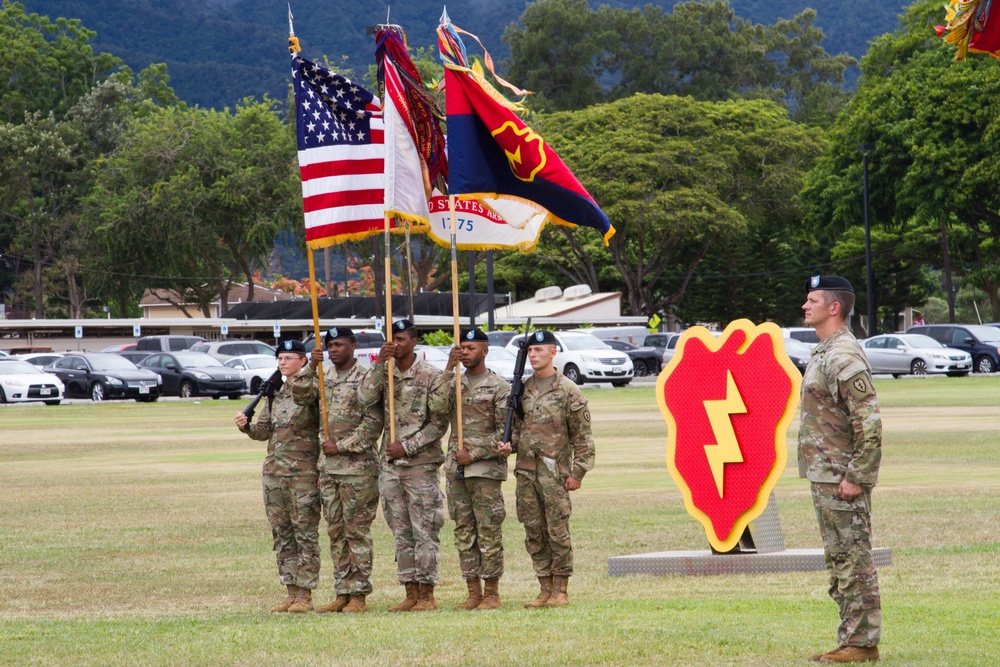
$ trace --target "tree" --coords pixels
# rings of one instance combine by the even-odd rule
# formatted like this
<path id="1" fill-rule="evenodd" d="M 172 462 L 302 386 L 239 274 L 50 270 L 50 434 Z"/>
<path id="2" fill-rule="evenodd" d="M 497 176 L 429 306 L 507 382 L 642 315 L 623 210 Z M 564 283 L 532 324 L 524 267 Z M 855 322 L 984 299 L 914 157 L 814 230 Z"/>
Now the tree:
<path id="1" fill-rule="evenodd" d="M 953 48 L 935 37 L 933 25 L 942 18 L 939 3 L 925 2 L 911 6 L 902 20 L 903 30 L 877 39 L 861 63 L 862 74 L 856 95 L 830 132 L 830 147 L 806 181 L 802 197 L 812 227 L 828 247 L 863 218 L 859 145 L 871 144 L 870 195 L 872 224 L 893 232 L 913 250 L 912 259 L 941 267 L 949 276 L 951 269 L 973 281 L 988 295 L 996 319 L 1000 319 L 1000 169 L 996 162 L 994 148 L 1000 133 L 1000 64 L 991 58 L 971 57 L 966 63 L 955 63 Z M 882 274 L 876 280 L 899 280 L 902 276 Z"/>
<path id="2" fill-rule="evenodd" d="M 689 98 L 638 95 L 625 100 L 545 117 L 540 129 L 599 203 L 617 229 L 608 246 L 613 271 L 624 288 L 627 309 L 633 314 L 667 313 L 682 299 L 700 266 L 714 246 L 739 238 L 767 221 L 792 227 L 799 218 L 794 198 L 804 174 L 823 147 L 820 139 L 805 127 L 788 121 L 784 109 L 766 100 L 701 103 Z M 590 230 L 573 230 L 576 243 L 601 243 Z M 564 267 L 579 265 L 580 260 L 564 250 Z M 600 266 L 602 253 L 586 252 Z"/>

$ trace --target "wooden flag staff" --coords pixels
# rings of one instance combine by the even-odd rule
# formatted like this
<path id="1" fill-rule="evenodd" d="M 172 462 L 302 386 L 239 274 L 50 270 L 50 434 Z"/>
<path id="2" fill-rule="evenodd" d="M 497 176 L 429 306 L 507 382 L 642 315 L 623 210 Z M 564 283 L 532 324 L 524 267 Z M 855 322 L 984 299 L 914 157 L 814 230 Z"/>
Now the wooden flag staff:
<path id="1" fill-rule="evenodd" d="M 456 201 L 454 195 L 449 195 L 449 200 L 451 224 L 450 235 L 451 263 L 453 307 L 453 339 L 456 346 L 460 345 L 460 333 L 459 310 L 457 254 L 456 242 L 457 226 Z M 464 450 L 462 414 L 461 364 L 456 364 L 455 371 L 456 400 L 455 404 L 456 414 L 455 424 L 458 450 Z"/>
<path id="2" fill-rule="evenodd" d="M 390 219 L 388 215 L 384 215 L 384 287 L 386 304 L 385 313 L 386 324 L 385 328 L 387 341 L 391 341 L 393 333 L 391 320 L 392 314 L 391 266 L 390 259 L 391 252 L 390 231 Z M 396 441 L 396 425 L 394 417 L 394 357 L 390 356 L 387 366 L 387 390 L 388 398 L 390 443 Z"/>
<path id="3" fill-rule="evenodd" d="M 308 247 L 308 264 L 310 276 L 310 286 L 314 331 L 314 341 L 317 348 L 322 349 L 322 342 L 320 334 L 318 311 L 318 303 L 315 272 L 314 251 Z M 317 366 L 317 372 L 322 426 L 325 440 L 330 440 L 329 427 L 327 417 L 327 408 L 322 361 Z"/>

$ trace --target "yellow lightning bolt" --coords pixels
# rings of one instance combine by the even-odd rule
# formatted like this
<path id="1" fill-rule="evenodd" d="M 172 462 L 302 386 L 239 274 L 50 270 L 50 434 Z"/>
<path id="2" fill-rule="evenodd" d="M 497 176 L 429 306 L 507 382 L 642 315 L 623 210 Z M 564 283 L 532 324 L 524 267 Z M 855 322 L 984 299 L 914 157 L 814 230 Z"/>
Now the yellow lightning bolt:
<path id="1" fill-rule="evenodd" d="M 520 147 L 519 145 L 513 153 L 505 149 L 505 153 L 508 159 L 512 166 L 516 164 L 519 165 L 522 161 L 520 154 Z"/>
<path id="2" fill-rule="evenodd" d="M 704 404 L 706 412 L 717 442 L 704 445 L 706 455 L 721 499 L 723 495 L 724 463 L 742 463 L 743 458 L 730 416 L 734 414 L 745 414 L 747 410 L 743 402 L 730 371 L 727 370 L 727 385 L 726 398 L 722 400 L 705 400 Z"/>

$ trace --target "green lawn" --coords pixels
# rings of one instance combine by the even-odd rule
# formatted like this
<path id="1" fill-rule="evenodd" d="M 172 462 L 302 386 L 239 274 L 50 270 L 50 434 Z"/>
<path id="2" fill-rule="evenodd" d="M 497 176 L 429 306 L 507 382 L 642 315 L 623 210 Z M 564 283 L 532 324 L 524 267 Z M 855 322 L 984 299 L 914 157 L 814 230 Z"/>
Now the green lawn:
<path id="1" fill-rule="evenodd" d="M 509 514 L 505 529 L 507 572 L 501 584 L 502 609 L 485 614 L 451 611 L 465 596 L 448 523 L 443 531 L 438 612 L 396 615 L 385 612 L 403 596 L 395 581 L 391 537 L 381 514 L 376 521 L 375 592 L 369 600 L 371 612 L 360 617 L 271 615 L 266 610 L 285 595 L 277 580 L 260 494 L 261 443 L 252 442 L 230 425 L 239 402 L 217 401 L 2 407 L 0 420 L 0 665 L 804 665 L 809 655 L 833 648 L 837 616 L 822 573 L 701 577 L 607 577 L 607 557 L 670 549 L 707 549 L 701 525 L 689 516 L 665 466 L 666 432 L 651 387 L 591 391 L 598 465 L 574 496 L 573 530 L 576 565 L 568 608 L 530 612 L 521 608 L 537 589 L 513 507 L 513 481 L 505 485 Z M 875 498 L 876 545 L 892 547 L 893 565 L 882 570 L 884 636 L 881 648 L 885 665 L 1000 665 L 1000 537 L 1000 377 L 877 380 L 885 421 L 884 466 Z M 806 482 L 795 478 L 794 423 L 789 436 L 789 464 L 775 491 L 788 547 L 820 547 Z M 318 603 L 331 597 L 329 557 L 325 552 Z"/>

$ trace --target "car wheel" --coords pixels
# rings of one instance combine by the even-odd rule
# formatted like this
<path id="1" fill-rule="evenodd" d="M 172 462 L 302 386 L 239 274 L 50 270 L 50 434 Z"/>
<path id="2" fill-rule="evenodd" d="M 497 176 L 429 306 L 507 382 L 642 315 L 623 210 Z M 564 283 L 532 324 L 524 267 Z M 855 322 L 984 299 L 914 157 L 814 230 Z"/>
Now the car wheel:
<path id="1" fill-rule="evenodd" d="M 231 400 L 238 400 L 241 398 L 242 394 L 238 393 L 232 393 L 234 394 L 229 394 L 228 397 Z"/>
<path id="2" fill-rule="evenodd" d="M 7 403 L 7 398 L 4 392 L 2 387 L 0 387 L 0 403 Z"/>
<path id="3" fill-rule="evenodd" d="M 901 374 L 895 373 L 893 373 L 892 376 L 894 379 L 898 379 L 900 376 L 901 378 Z"/>
<path id="4" fill-rule="evenodd" d="M 563 374 L 566 378 L 575 384 L 579 385 L 583 385 L 583 378 L 578 368 L 572 364 L 567 364 L 564 369 Z"/>
<path id="5" fill-rule="evenodd" d="M 49 401 L 44 401 L 44 404 L 48 406 L 55 406 L 60 404 L 62 400 L 47 400 Z"/>
<path id="6" fill-rule="evenodd" d="M 620 382 L 614 382 L 612 383 L 613 387 L 623 387 L 627 385 L 631 381 L 622 381 Z"/>
<path id="7" fill-rule="evenodd" d="M 910 373 L 913 375 L 926 375 L 926 362 L 920 358 L 912 360 L 910 368 Z"/>
<path id="8" fill-rule="evenodd" d="M 649 369 L 644 361 L 636 361 L 634 364 L 634 375 L 637 377 L 645 377 L 650 374 Z"/>
<path id="9" fill-rule="evenodd" d="M 91 399 L 95 402 L 100 402 L 105 400 L 106 395 L 104 385 L 100 382 L 96 382 L 91 386 L 90 395 Z"/>
<path id="10" fill-rule="evenodd" d="M 262 383 L 262 379 L 258 377 L 254 377 L 251 381 L 250 388 L 250 393 L 255 395 L 259 392 L 260 386 Z"/>
<path id="11" fill-rule="evenodd" d="M 193 384 L 188 381 L 183 381 L 180 387 L 179 393 L 180 397 L 185 398 L 190 398 L 196 395 Z"/>
<path id="12" fill-rule="evenodd" d="M 139 397 L 135 399 L 136 402 L 147 403 L 155 402 L 158 398 L 158 396 L 146 396 L 142 397 Z"/>
<path id="13" fill-rule="evenodd" d="M 993 373 L 996 368 L 994 361 L 989 356 L 983 356 L 976 360 L 975 365 L 976 372 L 983 373 Z"/>

